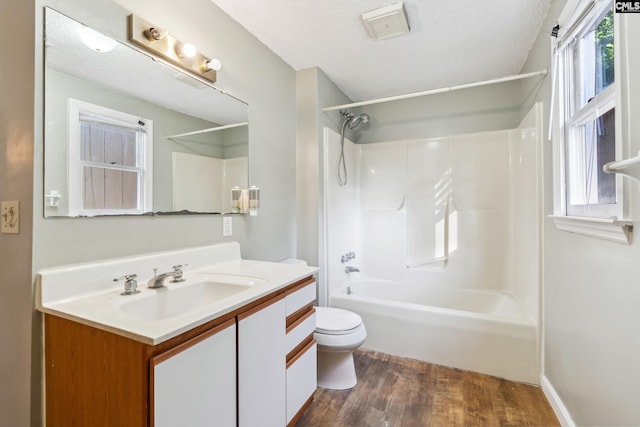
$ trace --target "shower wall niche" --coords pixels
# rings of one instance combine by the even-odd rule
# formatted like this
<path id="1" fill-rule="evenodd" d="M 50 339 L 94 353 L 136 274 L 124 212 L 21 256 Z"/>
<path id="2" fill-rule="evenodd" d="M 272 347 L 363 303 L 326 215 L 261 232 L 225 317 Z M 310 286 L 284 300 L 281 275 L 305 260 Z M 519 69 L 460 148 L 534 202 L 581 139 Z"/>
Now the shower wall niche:
<path id="1" fill-rule="evenodd" d="M 348 264 L 357 267 L 364 275 L 406 283 L 420 283 L 433 288 L 488 289 L 514 293 L 534 321 L 538 320 L 539 287 L 540 175 L 539 169 L 541 150 L 539 125 L 541 117 L 540 106 L 536 106 L 516 129 L 457 135 L 442 138 L 414 139 L 363 144 L 354 144 L 345 139 L 345 154 L 350 179 L 346 186 L 339 186 L 334 177 L 340 142 L 340 135 L 325 128 L 324 165 L 326 274 L 329 293 L 348 280 L 339 256 L 354 250 L 357 258 Z"/>

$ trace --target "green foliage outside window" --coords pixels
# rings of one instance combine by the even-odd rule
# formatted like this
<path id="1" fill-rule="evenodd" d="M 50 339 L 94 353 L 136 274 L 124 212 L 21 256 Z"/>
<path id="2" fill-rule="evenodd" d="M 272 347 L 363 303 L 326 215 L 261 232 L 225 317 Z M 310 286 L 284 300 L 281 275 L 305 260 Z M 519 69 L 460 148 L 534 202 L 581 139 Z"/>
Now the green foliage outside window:
<path id="1" fill-rule="evenodd" d="M 596 29 L 596 38 L 599 60 L 600 58 L 600 69 L 602 73 L 601 80 L 602 84 L 602 88 L 606 87 L 614 81 L 614 34 L 613 11 L 611 9 L 598 25 Z"/>

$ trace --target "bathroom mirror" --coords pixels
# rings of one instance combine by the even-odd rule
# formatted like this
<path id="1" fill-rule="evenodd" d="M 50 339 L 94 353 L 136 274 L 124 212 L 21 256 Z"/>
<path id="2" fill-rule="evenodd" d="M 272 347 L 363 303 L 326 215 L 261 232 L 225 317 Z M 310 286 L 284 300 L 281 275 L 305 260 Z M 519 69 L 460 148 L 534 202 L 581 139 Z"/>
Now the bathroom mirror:
<path id="1" fill-rule="evenodd" d="M 127 44 L 103 38 L 84 25 L 50 8 L 45 8 L 45 41 L 44 208 L 46 217 L 63 216 L 132 215 L 156 213 L 230 213 L 230 189 L 235 186 L 248 188 L 248 105 Z"/>

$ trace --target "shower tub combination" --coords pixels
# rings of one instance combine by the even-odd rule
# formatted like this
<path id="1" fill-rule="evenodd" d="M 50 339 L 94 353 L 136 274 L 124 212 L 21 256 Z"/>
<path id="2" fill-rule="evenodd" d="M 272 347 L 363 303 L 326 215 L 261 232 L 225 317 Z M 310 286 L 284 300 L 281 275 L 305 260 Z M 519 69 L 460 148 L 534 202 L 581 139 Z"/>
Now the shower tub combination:
<path id="1" fill-rule="evenodd" d="M 537 341 L 536 326 L 513 295 L 501 291 L 467 289 L 463 290 L 435 290 L 426 285 L 401 283 L 360 276 L 350 280 L 340 289 L 332 293 L 331 306 L 353 311 L 361 316 L 368 332 L 368 337 L 363 346 L 373 350 L 523 382 L 538 383 Z"/>

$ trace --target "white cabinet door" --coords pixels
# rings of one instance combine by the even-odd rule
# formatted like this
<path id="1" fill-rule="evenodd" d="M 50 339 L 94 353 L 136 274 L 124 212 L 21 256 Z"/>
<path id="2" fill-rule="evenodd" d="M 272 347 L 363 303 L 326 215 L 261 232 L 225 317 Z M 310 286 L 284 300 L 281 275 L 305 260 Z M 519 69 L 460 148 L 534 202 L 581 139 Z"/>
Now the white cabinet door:
<path id="1" fill-rule="evenodd" d="M 259 306 L 256 311 L 238 317 L 238 403 L 239 427 L 281 427 L 286 426 L 286 334 L 285 303 L 283 298 L 274 302 L 268 301 L 266 306 Z"/>
<path id="2" fill-rule="evenodd" d="M 154 427 L 166 427 L 187 426 L 191 427 L 210 426 L 231 427 L 236 425 L 236 324 L 232 320 L 152 359 L 151 365 L 152 391 L 153 400 L 152 405 L 153 423 Z"/>
<path id="3" fill-rule="evenodd" d="M 287 385 L 287 424 L 290 422 L 316 390 L 317 386 L 317 346 L 315 341 L 312 341 L 291 364 L 287 369 L 287 375 L 286 379 Z"/>

